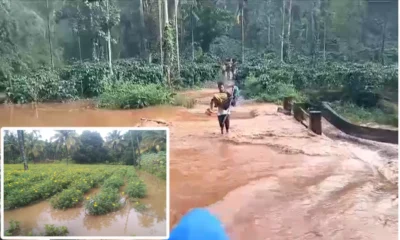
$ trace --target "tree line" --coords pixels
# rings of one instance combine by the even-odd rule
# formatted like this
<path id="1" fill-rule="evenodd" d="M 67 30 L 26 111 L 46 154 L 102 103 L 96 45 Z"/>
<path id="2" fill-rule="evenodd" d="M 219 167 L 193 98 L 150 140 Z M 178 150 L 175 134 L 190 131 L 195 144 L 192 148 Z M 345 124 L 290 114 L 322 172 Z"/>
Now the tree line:
<path id="1" fill-rule="evenodd" d="M 166 150 L 166 134 L 164 130 L 140 131 L 134 131 L 130 130 L 124 133 L 120 131 L 115 130 L 109 133 L 104 141 L 99 132 L 93 131 L 84 131 L 80 134 L 72 130 L 59 130 L 55 131 L 55 135 L 50 139 L 43 140 L 40 135 L 40 131 L 35 131 L 29 132 L 22 130 L 18 130 L 17 132 L 5 131 L 4 140 L 4 163 L 23 163 L 27 171 L 29 163 L 49 163 L 57 161 L 65 161 L 67 165 L 71 159 L 74 163 L 85 164 L 115 164 L 140 165 L 141 155 L 145 153 L 157 153 Z"/>
<path id="2" fill-rule="evenodd" d="M 292 0 L 141 0 L 134 1 L 116 0 L 44 0 L 39 1 L 1 0 L 0 7 L 0 54 L 5 57 L 0 60 L 0 78 L 16 72 L 23 71 L 32 67 L 61 65 L 73 61 L 107 61 L 112 74 L 112 60 L 123 58 L 135 58 L 148 62 L 159 63 L 178 74 L 182 58 L 199 62 L 206 54 L 219 58 L 233 57 L 245 62 L 258 53 L 274 53 L 281 62 L 294 62 L 302 56 L 310 57 L 312 61 L 327 61 L 331 60 L 354 61 L 397 62 L 397 1 L 391 0 L 312 0 L 308 1 Z"/>

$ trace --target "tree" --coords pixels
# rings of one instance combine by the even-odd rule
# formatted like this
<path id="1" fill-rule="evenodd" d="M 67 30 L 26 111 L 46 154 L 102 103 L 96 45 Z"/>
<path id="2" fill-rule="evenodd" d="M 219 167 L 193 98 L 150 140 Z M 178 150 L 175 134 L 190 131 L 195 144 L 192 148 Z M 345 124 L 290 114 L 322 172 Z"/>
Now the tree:
<path id="1" fill-rule="evenodd" d="M 108 60 L 110 72 L 111 75 L 113 75 L 112 62 L 112 57 L 111 40 L 111 30 L 110 17 L 109 0 L 106 0 L 107 17 L 106 20 L 107 37 L 108 47 Z"/>
<path id="2" fill-rule="evenodd" d="M 281 11 L 282 15 L 282 19 L 281 36 L 281 43 L 280 58 L 281 62 L 284 62 L 284 51 L 285 33 L 285 18 L 286 4 L 286 0 L 283 0 L 283 5 Z"/>
<path id="3" fill-rule="evenodd" d="M 40 157 L 43 157 L 44 148 L 45 146 L 43 141 L 41 140 L 40 139 L 40 135 L 38 131 L 35 130 L 31 133 L 25 134 L 24 138 L 25 142 L 25 151 L 28 158 L 32 159 L 33 163 Z"/>
<path id="4" fill-rule="evenodd" d="M 5 131 L 5 135 L 3 139 L 4 143 L 4 162 L 7 163 L 13 163 L 15 164 L 20 154 L 18 137 L 12 132 L 11 132 L 7 130 Z"/>
<path id="5" fill-rule="evenodd" d="M 121 156 L 123 148 L 128 146 L 128 142 L 125 141 L 122 136 L 120 131 L 115 130 L 111 132 L 110 132 L 106 138 L 105 146 L 109 148 L 111 151 L 112 156 L 113 160 L 119 160 L 119 159 Z"/>
<path id="6" fill-rule="evenodd" d="M 166 145 L 166 132 L 163 130 L 161 130 L 157 131 L 154 130 L 150 131 L 144 131 L 143 134 L 142 141 L 141 141 L 143 148 L 142 150 L 146 151 L 150 149 L 158 151 L 160 151 L 160 149 L 165 149 Z"/>
<path id="7" fill-rule="evenodd" d="M 71 151 L 76 145 L 79 141 L 78 137 L 75 131 L 71 130 L 57 130 L 56 133 L 56 135 L 52 137 L 52 141 L 53 139 L 57 144 L 57 149 L 59 149 L 63 147 L 66 149 L 67 155 L 67 166 L 68 164 L 68 158 L 71 157 Z"/>
<path id="8" fill-rule="evenodd" d="M 97 163 L 107 163 L 110 159 L 109 153 L 106 147 L 103 139 L 99 133 L 95 131 L 83 131 L 79 138 L 79 144 L 77 144 L 76 151 L 73 153 L 72 158 L 75 162 L 80 163 L 86 163 L 90 164 Z"/>
<path id="9" fill-rule="evenodd" d="M 54 68 L 53 53 L 52 47 L 51 34 L 50 22 L 50 18 L 52 11 L 50 9 L 49 4 L 49 0 L 46 0 L 46 5 L 48 13 L 47 16 L 47 21 L 48 33 L 48 37 L 49 47 L 50 57 L 51 67 Z"/>
<path id="10" fill-rule="evenodd" d="M 25 153 L 25 147 L 24 134 L 24 130 L 17 130 L 18 138 L 19 148 L 24 167 L 24 171 L 27 171 L 28 169 L 28 162 Z"/>
<path id="11" fill-rule="evenodd" d="M 159 38 L 160 56 L 160 62 L 162 68 L 164 64 L 163 47 L 163 30 L 162 11 L 162 0 L 157 0 L 158 4 L 158 11 L 159 29 Z"/>
<path id="12" fill-rule="evenodd" d="M 143 0 L 139 0 L 139 6 L 140 24 L 141 43 L 142 56 L 144 59 L 148 59 L 147 41 L 146 34 L 146 28 L 144 14 L 144 9 Z"/>
<path id="13" fill-rule="evenodd" d="M 205 52 L 209 52 L 210 46 L 213 41 L 218 37 L 223 36 L 226 32 L 227 28 L 233 26 L 234 20 L 234 14 L 226 10 L 216 8 L 207 0 L 197 6 L 194 10 L 196 16 L 198 16 L 198 22 L 194 29 L 194 38 L 197 39 L 204 53 Z"/>
<path id="14" fill-rule="evenodd" d="M 180 4 L 179 0 L 174 0 L 175 6 L 175 15 L 174 19 L 175 25 L 175 34 L 176 52 L 177 66 L 178 70 L 177 71 L 178 77 L 180 74 L 180 59 L 179 42 L 179 38 L 178 23 L 179 5 Z"/>

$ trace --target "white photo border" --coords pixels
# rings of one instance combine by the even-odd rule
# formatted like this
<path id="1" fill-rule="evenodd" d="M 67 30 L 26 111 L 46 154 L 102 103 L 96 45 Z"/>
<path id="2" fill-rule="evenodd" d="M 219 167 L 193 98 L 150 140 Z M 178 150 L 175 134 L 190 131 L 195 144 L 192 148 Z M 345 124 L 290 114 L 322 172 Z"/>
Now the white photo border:
<path id="1" fill-rule="evenodd" d="M 0 227 L 1 235 L 1 239 L 8 240 L 18 239 L 19 240 L 31 240 L 36 239 L 40 240 L 65 239 L 122 239 L 126 240 L 147 239 L 169 239 L 170 235 L 170 133 L 168 127 L 2 127 L 0 131 L 1 131 L 1 150 L 0 154 L 1 174 L 1 229 Z M 126 236 L 122 237 L 114 236 L 94 236 L 54 236 L 50 237 L 44 236 L 29 236 L 31 237 L 23 236 L 5 236 L 4 207 L 4 140 L 3 142 L 5 129 L 6 130 L 12 131 L 21 130 L 84 130 L 95 131 L 100 129 L 103 130 L 122 130 L 145 131 L 162 131 L 162 130 L 166 131 L 166 191 L 167 189 L 166 198 L 166 236 Z"/>

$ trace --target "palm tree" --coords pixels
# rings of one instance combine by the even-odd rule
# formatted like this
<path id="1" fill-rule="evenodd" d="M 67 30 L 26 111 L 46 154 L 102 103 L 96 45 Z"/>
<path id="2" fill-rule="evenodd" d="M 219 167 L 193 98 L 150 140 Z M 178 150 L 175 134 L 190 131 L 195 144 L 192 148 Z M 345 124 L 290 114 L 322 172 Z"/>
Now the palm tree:
<path id="1" fill-rule="evenodd" d="M 25 150 L 28 156 L 32 156 L 33 158 L 33 163 L 35 163 L 35 158 L 38 158 L 42 153 L 43 155 L 44 147 L 44 142 L 39 139 L 40 137 L 40 135 L 38 131 L 33 131 L 32 134 L 26 135 L 28 136 L 24 139 L 25 141 L 26 148 Z"/>
<path id="2" fill-rule="evenodd" d="M 141 150 L 146 151 L 150 149 L 154 149 L 154 148 L 158 151 L 159 151 L 161 147 L 165 146 L 166 142 L 166 132 L 162 130 L 163 131 L 157 131 L 151 130 L 153 131 L 144 131 L 143 134 L 143 142 L 142 146 L 145 147 Z"/>
<path id="3" fill-rule="evenodd" d="M 17 158 L 16 153 L 20 152 L 19 151 L 18 146 L 19 148 L 17 137 L 11 132 L 7 130 L 5 132 L 5 135 L 3 139 L 4 143 L 4 157 L 5 161 L 9 156 L 11 160 L 12 158 L 14 165 L 16 162 Z M 10 153 L 9 154 L 6 158 L 6 153 Z"/>
<path id="4" fill-rule="evenodd" d="M 27 159 L 25 154 L 24 139 L 24 130 L 17 130 L 19 146 L 20 150 L 21 157 L 24 163 L 24 169 L 25 171 L 28 170 L 28 164 Z"/>
<path id="5" fill-rule="evenodd" d="M 126 146 L 126 142 L 124 141 L 120 131 L 116 130 L 114 130 L 107 135 L 105 145 L 111 149 L 121 151 L 122 146 Z"/>
<path id="6" fill-rule="evenodd" d="M 72 130 L 56 130 L 56 134 L 50 139 L 55 141 L 57 144 L 57 150 L 61 147 L 65 147 L 67 154 L 67 166 L 68 164 L 68 157 L 70 157 L 71 150 L 72 150 L 74 146 L 76 146 L 79 141 L 79 140 L 78 136 L 76 132 Z"/>

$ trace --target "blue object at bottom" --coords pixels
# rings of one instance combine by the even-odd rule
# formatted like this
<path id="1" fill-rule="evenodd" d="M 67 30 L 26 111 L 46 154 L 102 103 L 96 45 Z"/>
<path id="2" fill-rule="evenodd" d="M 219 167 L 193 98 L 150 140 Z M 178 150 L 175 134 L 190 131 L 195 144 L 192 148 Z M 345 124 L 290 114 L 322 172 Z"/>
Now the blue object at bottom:
<path id="1" fill-rule="evenodd" d="M 169 240 L 229 240 L 228 236 L 225 231 L 223 227 L 221 222 L 206 209 L 197 208 L 192 210 L 183 217 L 175 228 L 171 232 Z"/>

